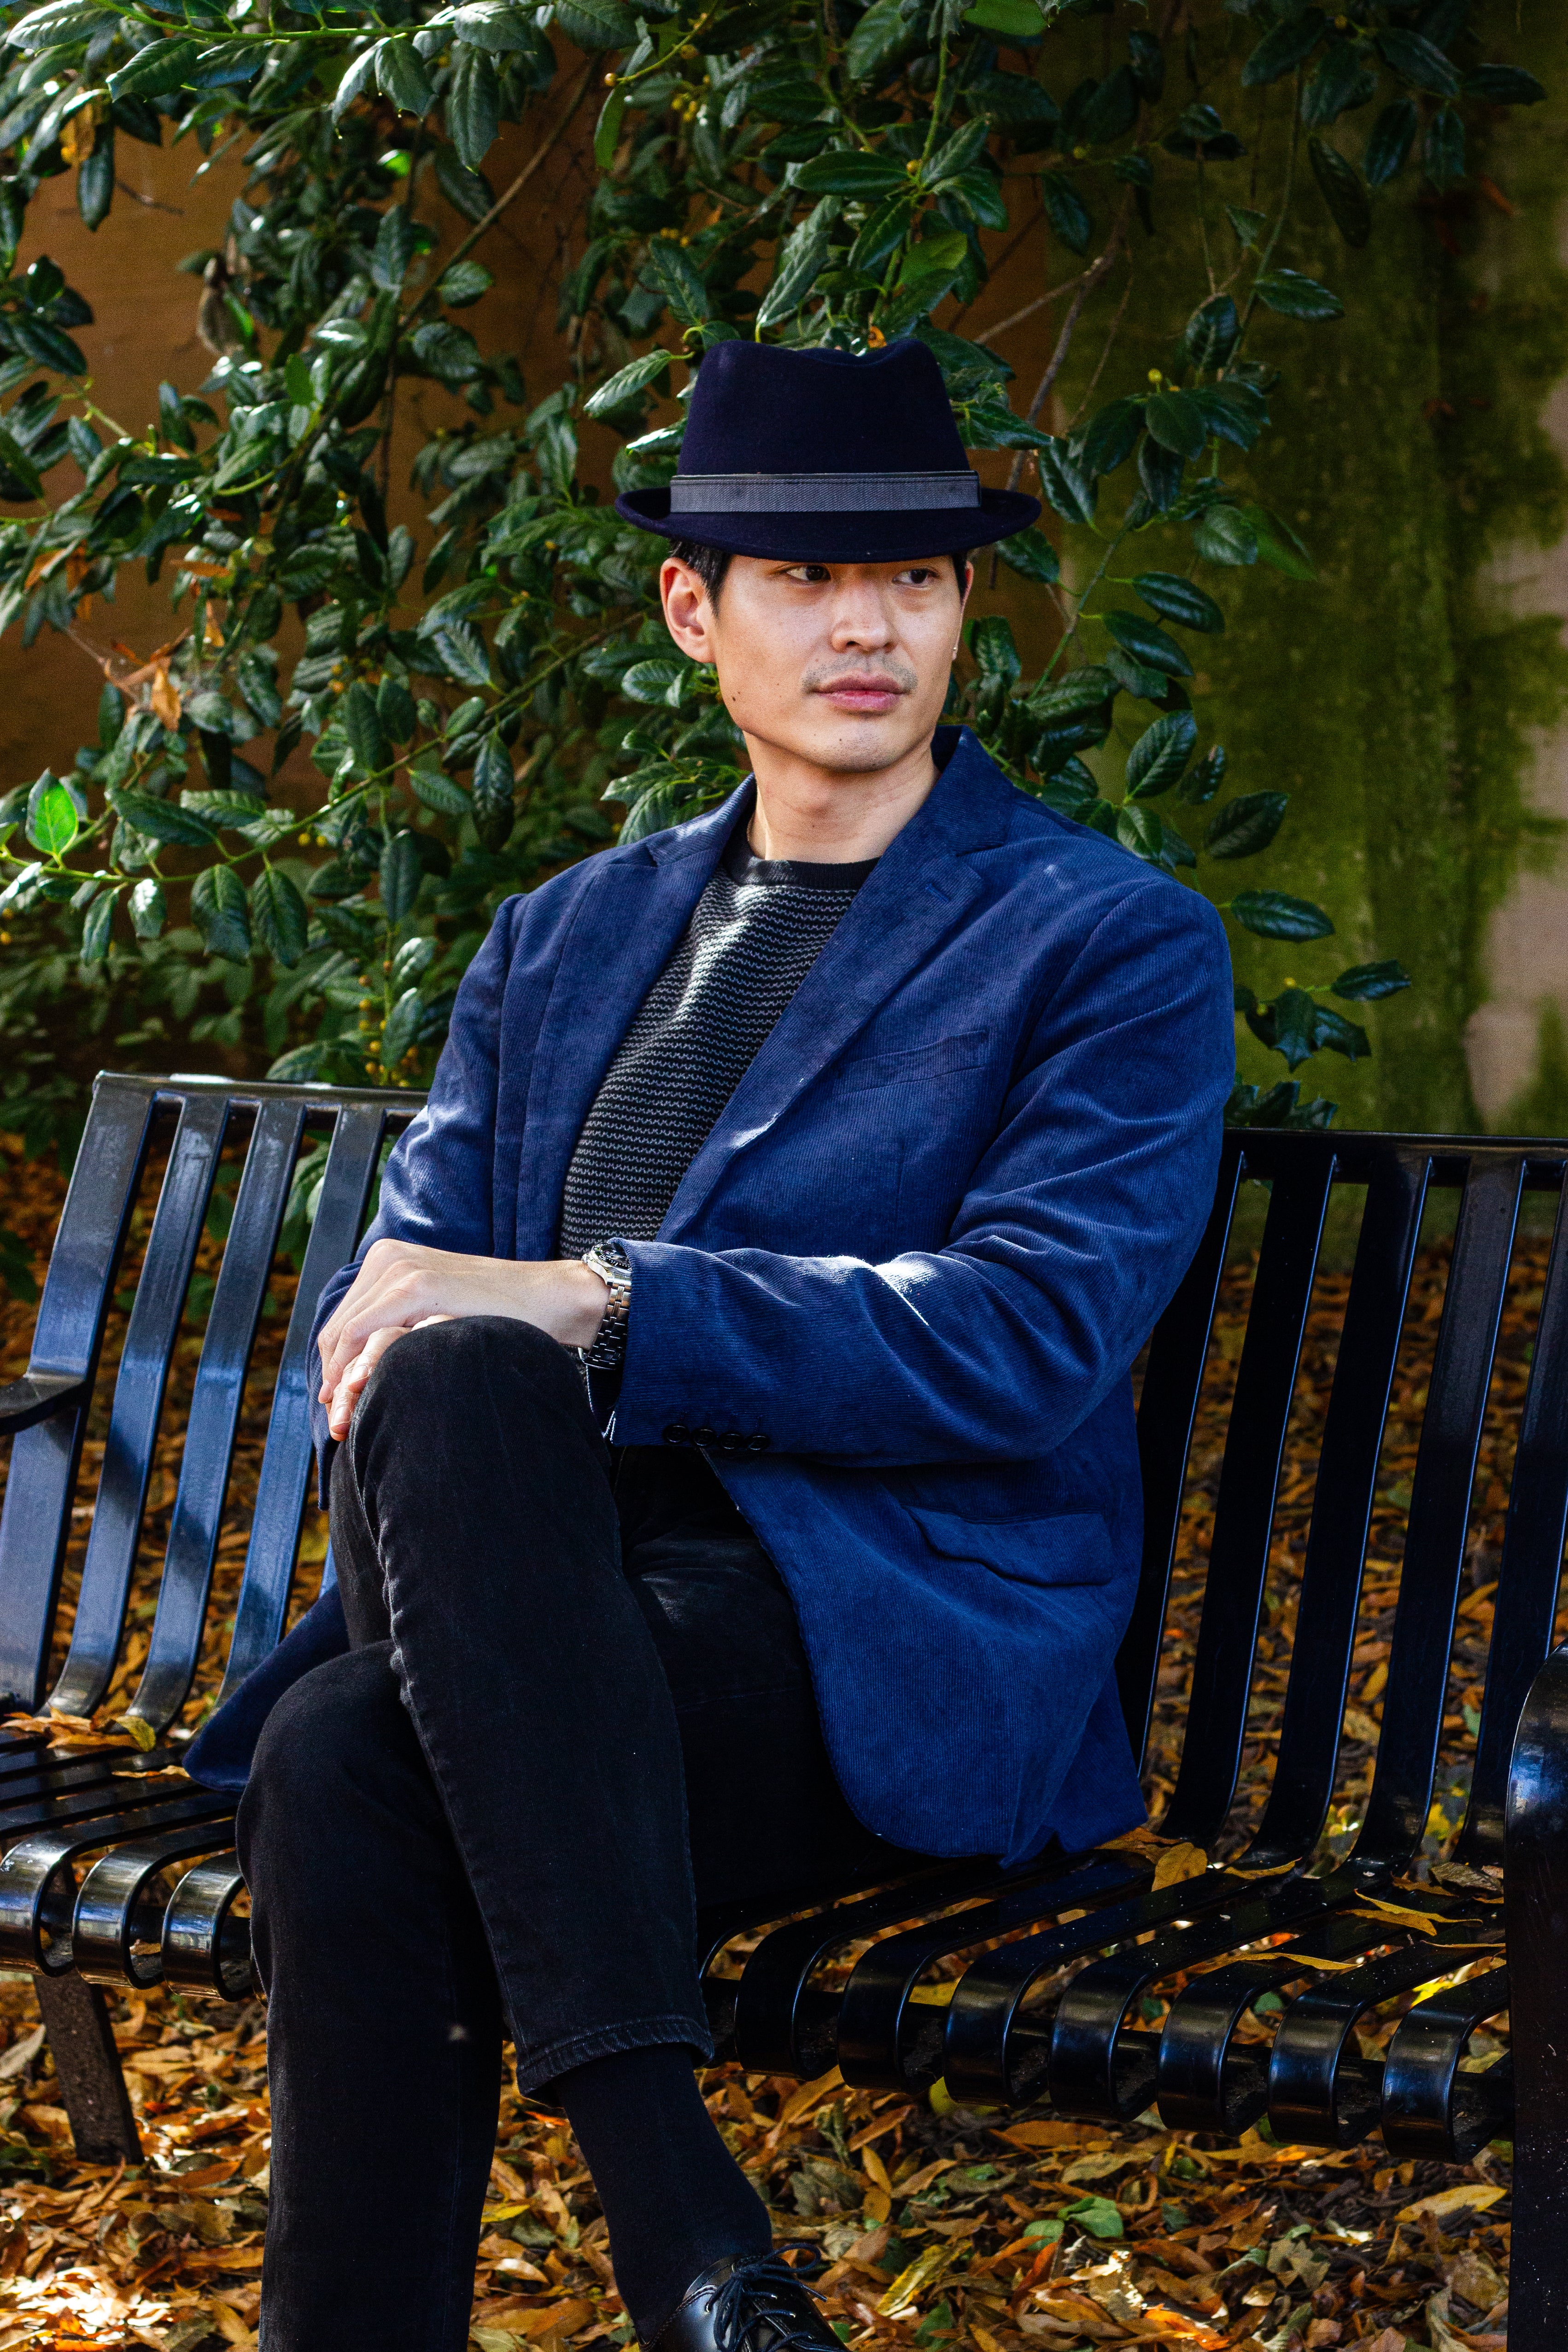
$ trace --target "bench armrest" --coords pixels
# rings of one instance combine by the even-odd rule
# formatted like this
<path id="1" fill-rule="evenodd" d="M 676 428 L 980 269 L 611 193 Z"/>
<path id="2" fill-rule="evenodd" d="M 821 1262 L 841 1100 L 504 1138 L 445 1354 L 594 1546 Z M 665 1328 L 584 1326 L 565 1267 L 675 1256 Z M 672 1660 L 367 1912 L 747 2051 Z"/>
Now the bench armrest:
<path id="1" fill-rule="evenodd" d="M 85 1402 L 90 1391 L 90 1380 L 68 1374 L 29 1373 L 18 1381 L 0 1386 L 0 1436 L 15 1434 L 47 1419 L 60 1411 Z"/>

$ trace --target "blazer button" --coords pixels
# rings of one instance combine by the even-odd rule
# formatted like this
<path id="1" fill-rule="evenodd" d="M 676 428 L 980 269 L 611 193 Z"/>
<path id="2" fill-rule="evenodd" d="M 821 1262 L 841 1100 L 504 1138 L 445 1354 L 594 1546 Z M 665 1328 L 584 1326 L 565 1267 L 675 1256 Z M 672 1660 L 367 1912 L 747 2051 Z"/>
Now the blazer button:
<path id="1" fill-rule="evenodd" d="M 746 1450 L 759 1454 L 767 1450 L 771 1445 L 771 1436 L 759 1433 L 749 1437 L 746 1441 Z"/>
<path id="2" fill-rule="evenodd" d="M 743 1433 L 734 1430 L 730 1430 L 721 1433 L 717 1442 L 719 1449 L 727 1454 L 733 1454 L 745 1450 L 746 1441 Z"/>
<path id="3" fill-rule="evenodd" d="M 666 1427 L 662 1433 L 664 1443 L 673 1446 L 684 1446 L 692 1444 L 691 1433 L 684 1424 L 673 1423 Z"/>
<path id="4" fill-rule="evenodd" d="M 689 1442 L 698 1446 L 710 1446 L 717 1444 L 717 1433 L 710 1426 L 704 1424 L 690 1432 Z"/>

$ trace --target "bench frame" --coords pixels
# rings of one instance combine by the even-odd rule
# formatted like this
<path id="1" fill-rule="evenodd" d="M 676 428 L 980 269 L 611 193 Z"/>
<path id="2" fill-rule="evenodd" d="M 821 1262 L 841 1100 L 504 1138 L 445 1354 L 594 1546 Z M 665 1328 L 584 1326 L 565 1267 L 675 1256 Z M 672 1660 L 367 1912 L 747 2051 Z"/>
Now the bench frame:
<path id="1" fill-rule="evenodd" d="M 1556 2028 L 1568 1905 L 1568 1652 L 1551 1649 L 1568 1509 L 1568 1142 L 1245 1129 L 1226 1135 L 1213 1217 L 1149 1350 L 1138 1417 L 1146 1519 L 1142 1578 L 1117 1668 L 1130 1736 L 1142 1751 L 1150 1721 L 1189 1451 L 1223 1271 L 1245 1180 L 1270 1187 L 1220 1477 L 1181 1759 L 1163 1836 L 1229 1848 L 1282 1459 L 1312 1290 L 1336 1186 L 1365 1192 L 1326 1422 L 1272 1783 L 1261 1819 L 1224 1866 L 1156 1891 L 1147 1853 L 1049 1854 L 1006 1874 L 986 1860 L 940 1864 L 895 1885 L 802 1889 L 703 1919 L 704 1985 L 721 2052 L 753 2068 L 920 2091 L 942 2075 L 955 2098 L 1124 2123 L 1155 2102 L 1167 2124 L 1232 2137 L 1266 2112 L 1280 2138 L 1336 2147 L 1380 2128 L 1391 2152 L 1464 2161 L 1512 2125 L 1517 2165 L 1511 2311 L 1516 2352 L 1545 2352 L 1568 2335 L 1568 2041 Z M 159 1736 L 152 1753 L 51 1748 L 37 1732 L 0 1732 L 0 1957 L 32 1968 L 79 2149 L 100 2159 L 140 2153 L 100 1987 L 165 1980 L 232 2000 L 251 1981 L 229 1801 L 162 1774 L 199 1654 L 244 1384 L 299 1153 L 321 1139 L 330 1151 L 279 1372 L 224 1695 L 277 1643 L 285 1620 L 310 1460 L 303 1372 L 315 1297 L 362 1232 L 383 1148 L 421 1107 L 416 1094 L 104 1076 L 100 1079 L 46 1286 L 27 1376 L 0 1391 L 0 1433 L 16 1435 L 0 1524 L 0 1692 L 12 1713 L 39 1705 L 105 1319 L 152 1156 L 174 1128 L 122 1352 L 72 1638 L 51 1704 L 79 1717 L 100 1705 L 119 1655 L 164 1387 L 221 1152 L 244 1139 L 244 1168 L 202 1348 L 148 1659 L 132 1706 Z M 1468 1882 L 1413 1883 L 1434 1783 L 1478 1454 L 1521 1207 L 1530 1192 L 1559 1200 L 1518 1441 L 1468 1810 L 1453 1859 Z M 1418 1448 L 1374 1773 L 1353 1851 L 1327 1863 L 1319 1848 L 1333 1792 L 1381 1447 L 1424 1209 L 1440 1191 L 1458 1196 L 1453 1251 Z M 1382 2001 L 1460 1971 L 1408 2011 L 1380 2065 L 1359 2055 L 1353 2028 Z M 1295 1986 L 1270 2051 L 1236 2041 L 1236 2026 L 1261 1992 Z M 1515 2057 L 1478 2074 L 1461 2065 L 1471 2032 L 1509 2008 Z M 1158 2035 L 1140 2027 L 1141 1996 L 1177 1974 L 1185 1978 Z M 945 2009 L 917 1999 L 933 1967 L 968 1960 Z M 1430 1920 L 1426 1936 L 1375 1906 L 1391 1899 Z M 738 1971 L 726 1948 L 763 1932 Z"/>

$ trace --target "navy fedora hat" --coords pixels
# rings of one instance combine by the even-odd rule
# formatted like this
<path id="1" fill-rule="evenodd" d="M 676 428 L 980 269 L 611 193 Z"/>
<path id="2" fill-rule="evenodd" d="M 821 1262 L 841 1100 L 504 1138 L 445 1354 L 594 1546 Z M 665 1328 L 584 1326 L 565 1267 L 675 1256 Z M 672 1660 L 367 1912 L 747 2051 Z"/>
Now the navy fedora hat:
<path id="1" fill-rule="evenodd" d="M 616 500 L 618 513 L 645 529 L 731 553 L 795 561 L 886 562 L 961 551 L 1011 536 L 1040 515 L 1039 501 L 1020 493 L 984 488 L 968 463 L 936 359 L 926 344 L 910 337 L 861 358 L 833 348 L 792 349 L 736 340 L 718 343 L 705 355 L 693 390 L 678 470 L 668 488 L 628 491 Z"/>

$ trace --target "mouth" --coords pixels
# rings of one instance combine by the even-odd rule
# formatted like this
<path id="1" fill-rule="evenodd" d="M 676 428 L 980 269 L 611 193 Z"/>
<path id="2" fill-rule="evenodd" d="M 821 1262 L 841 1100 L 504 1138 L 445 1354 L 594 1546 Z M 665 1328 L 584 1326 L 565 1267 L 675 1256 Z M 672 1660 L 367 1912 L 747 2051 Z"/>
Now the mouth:
<path id="1" fill-rule="evenodd" d="M 882 715 L 894 709 L 905 692 L 897 680 L 880 673 L 848 674 L 814 689 L 818 697 L 848 714 Z"/>

